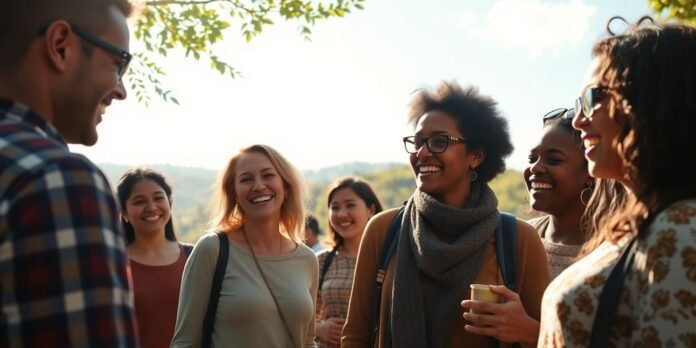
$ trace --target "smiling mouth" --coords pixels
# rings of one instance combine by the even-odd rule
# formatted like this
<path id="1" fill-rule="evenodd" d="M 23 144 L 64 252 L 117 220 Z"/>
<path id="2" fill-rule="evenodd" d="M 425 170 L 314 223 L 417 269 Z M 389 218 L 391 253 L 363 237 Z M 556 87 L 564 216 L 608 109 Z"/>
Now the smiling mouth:
<path id="1" fill-rule="evenodd" d="M 254 204 L 260 204 L 265 203 L 270 201 L 273 197 L 272 195 L 264 195 L 266 196 L 262 196 L 254 198 L 250 201 Z"/>
<path id="2" fill-rule="evenodd" d="M 531 189 L 536 190 L 549 190 L 553 188 L 553 185 L 549 184 L 550 183 L 538 182 L 531 182 L 530 187 Z"/>
<path id="3" fill-rule="evenodd" d="M 425 165 L 427 166 L 418 166 L 418 173 L 421 174 L 430 174 L 438 172 L 442 171 L 441 170 L 439 167 L 430 165 Z"/>

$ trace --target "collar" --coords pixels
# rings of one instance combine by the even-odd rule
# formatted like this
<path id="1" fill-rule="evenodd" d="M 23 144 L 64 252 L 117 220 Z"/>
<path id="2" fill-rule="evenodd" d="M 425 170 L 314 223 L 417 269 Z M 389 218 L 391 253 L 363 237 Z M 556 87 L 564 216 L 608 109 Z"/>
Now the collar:
<path id="1" fill-rule="evenodd" d="M 16 122 L 27 123 L 34 127 L 35 130 L 43 136 L 48 138 L 52 138 L 67 146 L 67 143 L 62 136 L 54 126 L 48 122 L 41 116 L 37 113 L 33 111 L 27 106 L 16 101 L 0 97 L 0 121 L 7 120 L 11 120 Z"/>

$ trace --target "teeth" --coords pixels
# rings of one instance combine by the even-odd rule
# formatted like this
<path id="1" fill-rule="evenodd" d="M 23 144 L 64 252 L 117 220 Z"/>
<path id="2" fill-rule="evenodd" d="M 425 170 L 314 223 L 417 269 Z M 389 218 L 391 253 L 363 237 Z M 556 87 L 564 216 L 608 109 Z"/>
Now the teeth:
<path id="1" fill-rule="evenodd" d="M 343 227 L 347 227 L 353 224 L 350 222 L 342 222 L 344 223 L 340 223 L 339 226 Z"/>
<path id="2" fill-rule="evenodd" d="M 597 145 L 599 142 L 599 140 L 600 139 L 592 137 L 594 138 L 585 138 L 583 143 L 585 148 L 586 148 Z"/>
<path id="3" fill-rule="evenodd" d="M 422 166 L 420 167 L 419 168 L 419 172 L 422 173 L 431 173 L 440 171 L 440 168 L 439 168 L 435 166 Z"/>
<path id="4" fill-rule="evenodd" d="M 534 189 L 539 189 L 543 190 L 552 189 L 553 187 L 551 184 L 539 182 L 532 182 L 531 184 L 531 188 Z"/>
<path id="5" fill-rule="evenodd" d="M 149 216 L 142 219 L 146 221 L 149 222 L 153 222 L 159 219 L 161 217 L 158 215 L 156 216 Z"/>
<path id="6" fill-rule="evenodd" d="M 264 196 L 257 197 L 253 199 L 252 198 L 252 203 L 261 203 L 266 202 L 271 200 L 272 196 L 270 195 L 266 195 Z"/>

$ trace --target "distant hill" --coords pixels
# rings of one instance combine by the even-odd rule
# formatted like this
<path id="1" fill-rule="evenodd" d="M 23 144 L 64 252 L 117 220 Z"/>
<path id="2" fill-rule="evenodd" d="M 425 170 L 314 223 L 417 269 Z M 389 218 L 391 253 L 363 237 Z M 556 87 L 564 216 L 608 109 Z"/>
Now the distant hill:
<path id="1" fill-rule="evenodd" d="M 316 170 L 307 170 L 302 172 L 305 179 L 309 181 L 329 182 L 339 177 L 349 175 L 355 175 L 361 173 L 373 172 L 403 165 L 399 163 L 378 163 L 356 162 L 352 162 L 323 168 Z"/>
<path id="2" fill-rule="evenodd" d="M 377 193 L 385 209 L 397 207 L 409 198 L 415 188 L 412 170 L 408 165 L 393 163 L 372 163 L 356 162 L 303 172 L 308 196 L 308 210 L 317 217 L 324 231 L 328 228 L 328 211 L 326 205 L 326 188 L 336 178 L 348 175 L 358 175 L 369 181 Z M 209 206 L 217 171 L 199 168 L 167 165 L 152 165 L 151 167 L 160 171 L 169 179 L 174 191 L 173 206 L 173 214 L 176 231 L 180 239 L 194 243 L 205 231 L 210 212 Z M 516 170 L 508 170 L 493 181 L 491 186 L 498 196 L 500 210 L 512 212 L 525 218 L 530 216 L 526 195 L 526 189 L 520 172 Z M 130 167 L 126 166 L 103 163 L 98 165 L 104 171 L 115 189 L 119 177 Z"/>

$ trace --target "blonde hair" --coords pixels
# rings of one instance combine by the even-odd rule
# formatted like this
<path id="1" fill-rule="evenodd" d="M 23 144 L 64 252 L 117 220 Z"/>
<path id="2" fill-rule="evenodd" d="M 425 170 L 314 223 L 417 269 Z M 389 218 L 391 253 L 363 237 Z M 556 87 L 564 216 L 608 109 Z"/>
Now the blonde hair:
<path id="1" fill-rule="evenodd" d="M 239 206 L 237 200 L 234 183 L 238 161 L 244 154 L 257 153 L 266 156 L 282 179 L 287 195 L 281 207 L 280 226 L 280 231 L 297 243 L 301 243 L 304 235 L 305 195 L 301 174 L 290 162 L 277 151 L 268 145 L 256 144 L 242 149 L 230 159 L 226 168 L 218 177 L 214 190 L 214 197 L 211 203 L 213 214 L 211 221 L 212 228 L 227 232 L 240 229 L 245 224 L 245 214 Z"/>

